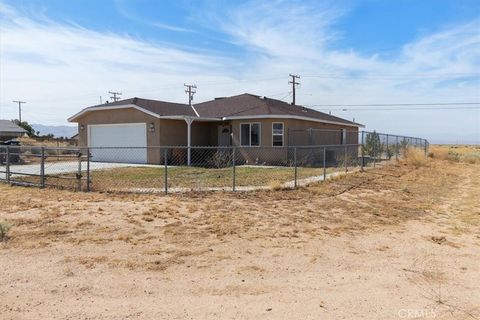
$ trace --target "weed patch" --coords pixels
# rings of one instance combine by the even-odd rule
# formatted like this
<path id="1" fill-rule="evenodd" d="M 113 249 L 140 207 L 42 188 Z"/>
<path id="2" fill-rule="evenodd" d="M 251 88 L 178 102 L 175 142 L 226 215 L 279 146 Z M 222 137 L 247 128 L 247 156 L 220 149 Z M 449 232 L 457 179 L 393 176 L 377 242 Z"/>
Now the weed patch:
<path id="1" fill-rule="evenodd" d="M 7 234 L 11 227 L 11 224 L 8 223 L 4 221 L 0 222 L 0 242 L 1 242 L 7 239 Z"/>

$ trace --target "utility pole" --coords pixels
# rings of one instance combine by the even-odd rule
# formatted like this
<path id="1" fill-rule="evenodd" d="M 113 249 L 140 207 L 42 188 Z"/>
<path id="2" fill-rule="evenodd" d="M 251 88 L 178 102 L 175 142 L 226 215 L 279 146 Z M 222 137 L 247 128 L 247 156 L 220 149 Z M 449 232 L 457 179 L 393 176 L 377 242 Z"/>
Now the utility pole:
<path id="1" fill-rule="evenodd" d="M 21 104 L 25 104 L 27 102 L 23 101 L 13 101 L 13 102 L 18 104 L 19 112 L 19 120 L 20 124 L 22 122 L 21 113 Z"/>
<path id="2" fill-rule="evenodd" d="M 197 88 L 195 84 L 184 84 L 184 85 L 187 89 L 184 91 L 188 94 L 189 98 L 189 106 L 192 107 L 193 96 L 196 92 L 195 89 Z"/>
<path id="3" fill-rule="evenodd" d="M 109 91 L 108 93 L 112 95 L 111 98 L 114 102 L 118 101 L 120 98 L 118 97 L 116 97 L 122 95 L 122 93 L 118 92 L 113 92 Z"/>
<path id="4" fill-rule="evenodd" d="M 186 117 L 185 120 L 187 124 L 187 165 L 190 166 L 191 164 L 191 126 L 193 122 L 193 118 L 191 117 Z M 196 92 L 195 89 L 197 88 L 196 85 L 188 84 L 183 84 L 186 88 L 185 92 L 188 94 L 189 103 L 189 107 L 193 109 L 196 113 L 195 109 L 192 106 L 193 96 Z M 197 115 L 198 117 L 198 112 Z"/>
<path id="5" fill-rule="evenodd" d="M 293 100 L 291 104 L 294 105 L 296 104 L 296 85 L 297 85 L 301 84 L 295 80 L 298 79 L 300 79 L 300 77 L 299 75 L 289 74 L 289 76 L 293 79 L 289 81 L 289 84 L 292 84 L 293 98 Z"/>

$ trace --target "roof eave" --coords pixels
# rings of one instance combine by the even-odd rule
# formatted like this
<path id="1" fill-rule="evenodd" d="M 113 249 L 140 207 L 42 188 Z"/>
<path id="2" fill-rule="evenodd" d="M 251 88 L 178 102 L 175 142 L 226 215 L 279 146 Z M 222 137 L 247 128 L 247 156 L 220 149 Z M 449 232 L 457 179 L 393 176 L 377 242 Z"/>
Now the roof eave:
<path id="1" fill-rule="evenodd" d="M 159 117 L 161 116 L 153 112 L 138 106 L 134 104 L 123 104 L 125 105 L 121 105 L 109 106 L 105 105 L 93 107 L 86 108 L 82 110 L 68 119 L 67 118 L 68 122 L 74 122 L 81 116 L 86 113 L 93 111 L 109 110 L 118 109 L 134 108 L 135 109 L 150 115 L 157 118 L 161 118 Z"/>
<path id="2" fill-rule="evenodd" d="M 109 110 L 120 109 L 133 108 L 140 111 L 159 119 L 185 120 L 187 118 L 191 118 L 197 121 L 221 121 L 221 118 L 207 117 L 183 115 L 179 115 L 163 116 L 133 104 L 124 104 L 126 105 L 105 106 L 107 105 L 86 108 L 71 117 L 67 119 L 70 122 L 74 122 L 81 116 L 86 113 L 94 111 Z"/>

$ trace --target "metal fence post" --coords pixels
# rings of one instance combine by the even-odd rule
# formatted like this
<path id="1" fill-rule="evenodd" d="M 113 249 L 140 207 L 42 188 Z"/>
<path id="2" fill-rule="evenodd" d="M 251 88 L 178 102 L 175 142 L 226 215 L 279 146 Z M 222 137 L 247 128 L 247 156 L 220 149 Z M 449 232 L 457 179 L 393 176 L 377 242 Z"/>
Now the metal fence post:
<path id="1" fill-rule="evenodd" d="M 345 171 L 347 174 L 348 170 L 347 154 L 347 145 L 345 145 L 344 150 L 344 161 Z"/>
<path id="2" fill-rule="evenodd" d="M 387 160 L 386 164 L 388 165 L 389 160 L 390 162 L 389 146 L 389 136 L 390 135 L 386 134 L 386 145 L 387 149 L 386 151 L 388 159 Z"/>
<path id="3" fill-rule="evenodd" d="M 396 136 L 396 139 L 395 152 L 396 161 L 398 161 L 399 146 L 398 141 L 398 136 Z"/>
<path id="4" fill-rule="evenodd" d="M 373 158 L 373 167 L 377 166 L 376 165 L 376 142 L 377 142 L 375 138 L 374 139 L 372 156 Z"/>
<path id="5" fill-rule="evenodd" d="M 298 148 L 294 147 L 294 188 L 297 188 L 297 149 Z"/>
<path id="6" fill-rule="evenodd" d="M 86 172 L 87 180 L 87 184 L 86 188 L 87 192 L 91 191 L 91 187 L 90 182 L 91 182 L 90 171 L 90 156 L 91 158 L 90 150 L 88 147 L 86 151 L 87 155 L 87 160 L 86 167 L 87 165 Z"/>
<path id="7" fill-rule="evenodd" d="M 235 162 L 236 154 L 236 149 L 234 146 L 232 149 L 232 191 L 236 191 L 236 160 Z"/>
<path id="8" fill-rule="evenodd" d="M 364 168 L 364 131 L 362 131 L 361 140 L 361 146 L 360 144 L 361 150 L 361 169 L 363 172 Z"/>
<path id="9" fill-rule="evenodd" d="M 79 150 L 77 157 L 78 157 L 78 164 L 77 179 L 77 191 L 81 191 L 81 187 L 82 169 L 82 154 Z"/>
<path id="10" fill-rule="evenodd" d="M 165 194 L 168 194 L 168 159 L 167 148 L 165 148 L 164 153 L 164 186 Z"/>
<path id="11" fill-rule="evenodd" d="M 40 187 L 43 188 L 45 187 L 45 148 L 43 147 L 41 147 L 41 154 L 40 171 Z"/>
<path id="12" fill-rule="evenodd" d="M 424 156 L 427 157 L 428 149 L 427 145 L 427 141 L 428 140 L 424 139 Z"/>
<path id="13" fill-rule="evenodd" d="M 326 178 L 326 149 L 324 146 L 323 151 L 323 179 L 325 182 Z"/>
<path id="14" fill-rule="evenodd" d="M 6 177 L 7 183 L 10 183 L 10 151 L 9 146 L 6 146 Z"/>

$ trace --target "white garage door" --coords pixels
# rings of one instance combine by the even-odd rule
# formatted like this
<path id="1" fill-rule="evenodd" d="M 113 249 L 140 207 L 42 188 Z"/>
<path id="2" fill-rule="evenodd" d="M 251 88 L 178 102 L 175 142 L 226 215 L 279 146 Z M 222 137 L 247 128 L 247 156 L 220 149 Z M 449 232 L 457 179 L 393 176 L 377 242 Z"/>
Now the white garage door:
<path id="1" fill-rule="evenodd" d="M 130 124 L 120 124 L 88 125 L 88 140 L 92 155 L 92 161 L 105 162 L 140 163 L 147 163 L 147 140 L 146 123 L 132 123 Z M 112 149 L 107 147 L 122 147 Z M 136 147 L 134 148 L 123 148 L 125 147 Z"/>

